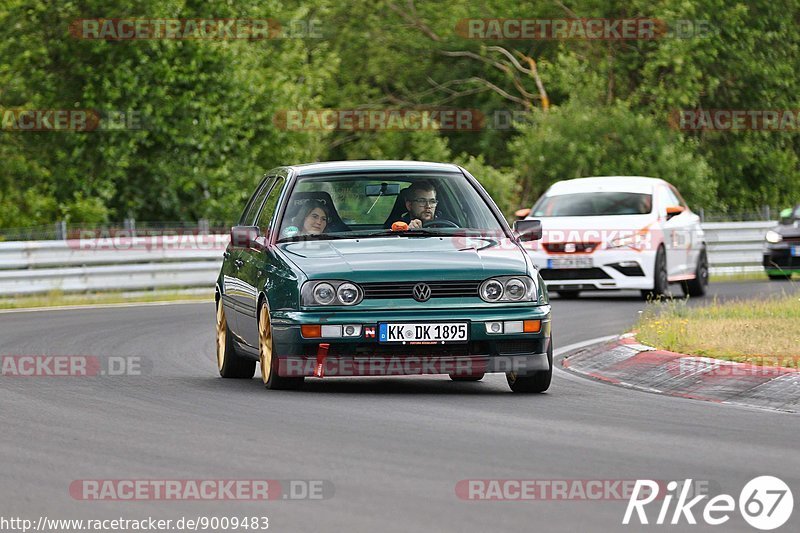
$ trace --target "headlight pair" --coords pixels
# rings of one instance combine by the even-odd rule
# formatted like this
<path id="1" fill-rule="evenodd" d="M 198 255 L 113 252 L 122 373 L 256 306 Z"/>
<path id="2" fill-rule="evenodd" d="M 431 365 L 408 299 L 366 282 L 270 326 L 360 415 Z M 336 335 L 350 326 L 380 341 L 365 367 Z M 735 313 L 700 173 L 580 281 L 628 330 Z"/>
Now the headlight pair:
<path id="1" fill-rule="evenodd" d="M 320 306 L 337 305 L 350 306 L 358 304 L 363 298 L 363 290 L 357 285 L 347 281 L 331 281 L 309 281 L 304 284 L 301 291 L 302 303 L 305 306 Z"/>
<path id="2" fill-rule="evenodd" d="M 479 290 L 480 298 L 489 303 L 502 302 L 512 302 L 533 301 L 537 301 L 536 285 L 532 278 L 525 276 L 502 276 L 488 279 L 481 284 Z"/>

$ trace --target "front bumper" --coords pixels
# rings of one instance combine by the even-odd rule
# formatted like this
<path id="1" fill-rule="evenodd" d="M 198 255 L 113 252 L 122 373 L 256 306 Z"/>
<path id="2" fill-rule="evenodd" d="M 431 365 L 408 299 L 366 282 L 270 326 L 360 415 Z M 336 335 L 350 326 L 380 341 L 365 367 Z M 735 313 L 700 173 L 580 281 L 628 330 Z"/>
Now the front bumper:
<path id="1" fill-rule="evenodd" d="M 550 254 L 541 250 L 528 252 L 549 290 L 590 290 L 653 289 L 656 250 L 637 251 L 627 248 L 618 249 L 600 249 L 590 254 L 581 253 L 567 254 Z M 562 259 L 564 258 L 591 258 L 593 263 L 592 268 L 557 269 L 549 268 L 548 259 Z M 636 267 L 621 266 L 634 263 Z"/>
<path id="2" fill-rule="evenodd" d="M 774 245 L 768 245 L 764 250 L 762 263 L 766 271 L 770 273 L 784 273 L 794 271 L 800 271 L 800 242 L 785 242 Z"/>
<path id="3" fill-rule="evenodd" d="M 273 356 L 278 358 L 278 374 L 282 376 L 354 376 L 439 374 L 476 375 L 493 372 L 513 372 L 524 374 L 550 368 L 548 353 L 550 346 L 551 324 L 550 305 L 536 306 L 529 305 L 516 307 L 408 310 L 334 311 L 276 311 L 271 313 L 273 338 Z M 467 343 L 421 344 L 379 343 L 376 337 L 367 337 L 367 328 L 377 328 L 380 322 L 467 322 L 469 334 Z M 362 329 L 360 337 L 305 339 L 301 333 L 301 326 L 313 324 L 336 325 L 361 325 Z M 486 332 L 485 322 L 541 320 L 541 329 L 535 333 L 490 334 Z"/>

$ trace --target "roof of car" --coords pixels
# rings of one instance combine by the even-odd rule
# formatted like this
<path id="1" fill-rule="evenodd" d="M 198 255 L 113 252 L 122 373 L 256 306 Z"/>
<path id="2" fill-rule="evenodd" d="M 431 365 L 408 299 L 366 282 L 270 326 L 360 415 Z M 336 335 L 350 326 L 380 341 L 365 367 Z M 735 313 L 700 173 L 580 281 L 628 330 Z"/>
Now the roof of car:
<path id="1" fill-rule="evenodd" d="M 637 176 L 607 176 L 603 177 L 591 177 L 560 181 L 553 184 L 548 190 L 548 194 L 554 195 L 581 192 L 593 192 L 608 191 L 642 193 L 652 193 L 654 187 L 658 184 L 666 184 L 664 180 L 656 178 Z"/>
<path id="2" fill-rule="evenodd" d="M 426 171 L 435 172 L 459 172 L 459 168 L 456 164 L 430 162 L 395 160 L 356 160 L 354 161 L 340 161 L 320 162 L 288 166 L 300 175 L 374 171 L 383 172 L 422 172 Z"/>

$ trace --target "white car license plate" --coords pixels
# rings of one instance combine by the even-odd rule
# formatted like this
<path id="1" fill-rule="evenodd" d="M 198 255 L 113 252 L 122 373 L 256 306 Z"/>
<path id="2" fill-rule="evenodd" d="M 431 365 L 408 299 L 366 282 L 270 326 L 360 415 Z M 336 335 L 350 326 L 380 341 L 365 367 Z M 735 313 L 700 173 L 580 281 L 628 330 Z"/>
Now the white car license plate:
<path id="1" fill-rule="evenodd" d="M 590 257 L 571 257 L 569 258 L 563 258 L 547 259 L 547 268 L 552 269 L 581 268 L 593 268 L 593 259 Z"/>
<path id="2" fill-rule="evenodd" d="M 379 323 L 379 342 L 393 343 L 391 342 L 422 343 L 463 342 L 468 341 L 468 323 L 464 322 L 457 323 Z"/>
<path id="3" fill-rule="evenodd" d="M 791 252 L 792 256 L 796 257 L 800 257 L 800 246 L 792 246 Z"/>

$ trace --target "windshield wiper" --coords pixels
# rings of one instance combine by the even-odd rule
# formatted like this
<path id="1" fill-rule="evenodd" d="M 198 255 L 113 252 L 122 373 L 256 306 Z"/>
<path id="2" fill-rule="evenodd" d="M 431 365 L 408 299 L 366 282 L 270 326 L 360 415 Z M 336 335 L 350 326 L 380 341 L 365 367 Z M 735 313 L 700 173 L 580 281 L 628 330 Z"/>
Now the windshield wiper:
<path id="1" fill-rule="evenodd" d="M 451 232 L 445 232 L 430 228 L 419 228 L 402 231 L 395 231 L 388 229 L 355 235 L 351 237 L 363 238 L 384 237 L 392 236 L 401 237 L 452 237 L 455 235 Z"/>

